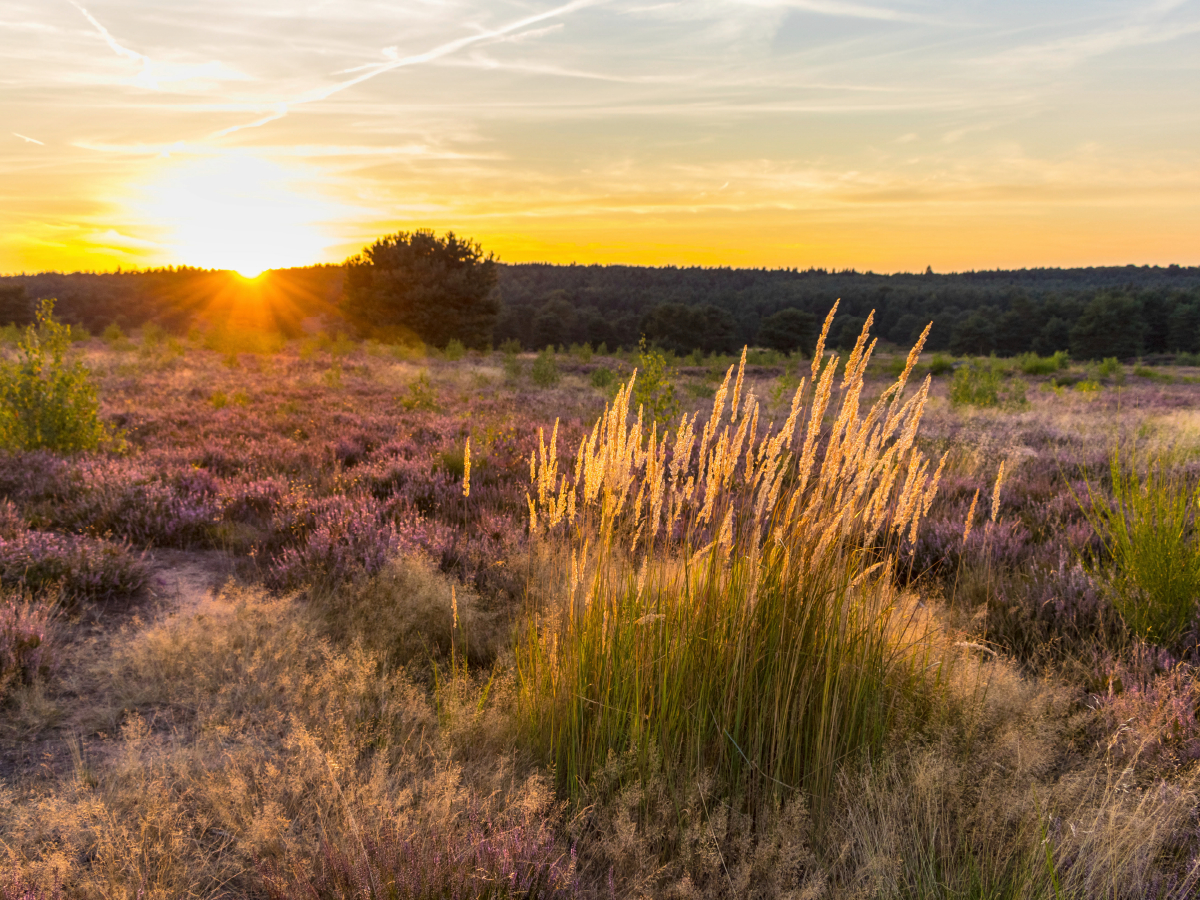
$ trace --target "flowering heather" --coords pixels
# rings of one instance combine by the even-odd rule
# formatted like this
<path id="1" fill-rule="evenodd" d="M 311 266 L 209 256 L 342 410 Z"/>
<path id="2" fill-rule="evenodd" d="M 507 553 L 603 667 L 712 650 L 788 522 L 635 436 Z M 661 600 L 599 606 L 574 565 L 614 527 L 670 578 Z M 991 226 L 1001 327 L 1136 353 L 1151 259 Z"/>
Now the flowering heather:
<path id="1" fill-rule="evenodd" d="M 398 537 L 395 526 L 381 518 L 382 505 L 371 497 L 345 497 L 324 498 L 310 506 L 305 517 L 292 523 L 297 537 L 296 543 L 284 549 L 268 567 L 268 582 L 274 587 L 284 589 L 311 583 L 330 585 L 378 572 L 398 548 Z"/>
<path id="2" fill-rule="evenodd" d="M 62 601 L 68 605 L 87 602 L 124 601 L 134 597 L 146 586 L 149 576 L 143 557 L 132 552 L 127 546 L 78 535 L 65 535 L 36 531 L 26 531 L 11 539 L 0 539 L 0 584 L 39 592 L 56 588 Z"/>
<path id="3" fill-rule="evenodd" d="M 0 701 L 4 698 L 10 685 L 30 682 L 36 677 L 46 675 L 51 668 L 54 658 L 48 638 L 52 614 L 47 606 L 24 599 L 19 601 L 11 596 L 0 600 Z"/>
<path id="4" fill-rule="evenodd" d="M 1090 703 L 1103 714 L 1104 734 L 1108 749 L 1128 763 L 1137 759 L 1160 768 L 1176 769 L 1200 759 L 1200 673 L 1195 666 L 1180 661 L 1168 652 L 1139 642 L 1127 658 L 1109 658 L 1103 666 L 1103 678 Z"/>
<path id="5" fill-rule="evenodd" d="M 294 863 L 289 871 L 269 863 L 263 865 L 264 880 L 272 900 L 293 900 L 300 897 L 318 900 L 353 897 L 384 897 L 396 900 L 566 900 L 580 896 L 573 852 L 565 851 L 549 824 L 530 818 L 487 819 L 475 805 L 450 827 L 427 825 L 410 834 L 390 827 L 376 837 L 364 835 L 361 842 L 349 847 L 325 845 L 310 868 Z"/>
<path id="6" fill-rule="evenodd" d="M 48 888 L 33 882 L 29 882 L 14 874 L 0 882 L 0 900 L 62 900 L 64 895 L 61 882 L 56 878 Z"/>

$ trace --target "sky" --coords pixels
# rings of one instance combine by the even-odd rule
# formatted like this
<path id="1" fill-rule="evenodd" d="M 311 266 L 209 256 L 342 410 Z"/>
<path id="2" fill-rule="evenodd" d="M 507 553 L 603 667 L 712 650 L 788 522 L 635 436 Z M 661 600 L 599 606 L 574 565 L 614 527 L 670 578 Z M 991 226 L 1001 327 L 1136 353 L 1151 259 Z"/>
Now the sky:
<path id="1" fill-rule="evenodd" d="M 882 272 L 1128 264 L 1200 264 L 1200 0 L 955 0 L 488 0 L 0 0 L 0 271 L 95 270 L 181 264 L 243 271 L 343 260 L 383 234 L 425 227 L 472 237 L 503 261 L 849 268 Z"/>

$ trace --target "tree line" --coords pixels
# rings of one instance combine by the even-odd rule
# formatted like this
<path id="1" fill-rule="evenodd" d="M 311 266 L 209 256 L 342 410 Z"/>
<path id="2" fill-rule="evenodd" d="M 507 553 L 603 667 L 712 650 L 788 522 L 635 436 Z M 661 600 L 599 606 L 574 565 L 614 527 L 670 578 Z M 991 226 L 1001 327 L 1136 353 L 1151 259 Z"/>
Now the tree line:
<path id="1" fill-rule="evenodd" d="M 255 309 L 264 324 L 288 335 L 300 333 L 307 319 L 320 319 L 327 327 L 392 341 L 416 339 L 441 347 L 454 338 L 473 348 L 513 341 L 528 349 L 584 343 L 611 348 L 636 346 L 640 339 L 674 352 L 732 352 L 746 344 L 790 351 L 811 349 L 826 311 L 841 300 L 830 334 L 831 347 L 850 347 L 871 310 L 875 310 L 875 333 L 901 347 L 910 346 L 929 321 L 934 324 L 926 347 L 966 355 L 1068 352 L 1078 359 L 1200 352 L 1200 267 L 1113 267 L 884 275 L 853 271 L 502 264 L 471 240 L 417 230 L 386 236 L 343 264 L 276 270 L 251 283 L 229 272 L 178 267 L 139 272 L 18 275 L 0 278 L 0 324 L 29 322 L 37 299 L 55 297 L 62 320 L 98 331 L 113 322 L 129 329 L 150 322 L 178 333 L 196 325 L 223 325 L 240 310 Z"/>

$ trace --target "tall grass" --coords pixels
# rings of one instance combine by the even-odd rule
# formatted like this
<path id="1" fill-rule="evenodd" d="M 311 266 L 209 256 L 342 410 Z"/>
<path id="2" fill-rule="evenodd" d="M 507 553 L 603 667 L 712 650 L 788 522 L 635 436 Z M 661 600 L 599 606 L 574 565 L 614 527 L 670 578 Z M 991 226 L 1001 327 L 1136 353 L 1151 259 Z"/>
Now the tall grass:
<path id="1" fill-rule="evenodd" d="M 870 318 L 847 362 L 835 405 L 836 357 L 823 365 L 823 347 L 833 311 L 816 347 L 810 379 L 796 390 L 787 419 L 779 429 L 759 422 L 759 403 L 744 387 L 745 353 L 735 379 L 730 366 L 706 423 L 685 414 L 672 433 L 645 426 L 641 409 L 633 416 L 634 379 L 624 386 L 577 450 L 573 474 L 558 474 L 557 430 L 530 462 L 534 494 L 528 498 L 531 532 L 551 571 L 569 572 L 560 588 L 552 582 L 517 651 L 525 724 L 535 742 L 552 757 L 562 786 L 576 793 L 614 752 L 635 751 L 645 768 L 660 757 L 678 784 L 712 770 L 745 787 L 751 806 L 794 788 L 808 792 L 818 810 L 842 763 L 881 745 L 899 711 L 923 679 L 931 647 L 891 586 L 894 539 L 913 532 L 936 493 L 938 478 L 914 443 L 930 380 L 905 400 L 904 391 L 924 336 L 898 379 L 862 414 Z"/>
<path id="2" fill-rule="evenodd" d="M 1142 467 L 1132 453 L 1123 457 L 1118 447 L 1111 455 L 1112 500 L 1090 485 L 1087 497 L 1082 501 L 1084 512 L 1099 535 L 1115 569 L 1109 578 L 1115 605 L 1130 629 L 1139 636 L 1167 647 L 1178 642 L 1196 615 L 1200 584 L 1200 536 L 1196 532 L 1196 516 L 1200 487 L 1161 455 L 1151 459 Z"/>

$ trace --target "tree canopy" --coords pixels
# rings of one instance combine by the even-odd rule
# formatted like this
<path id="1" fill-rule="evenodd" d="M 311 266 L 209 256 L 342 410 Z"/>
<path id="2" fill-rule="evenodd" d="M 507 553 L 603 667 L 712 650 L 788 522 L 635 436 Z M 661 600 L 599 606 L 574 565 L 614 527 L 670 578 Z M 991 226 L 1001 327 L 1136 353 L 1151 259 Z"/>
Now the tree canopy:
<path id="1" fill-rule="evenodd" d="M 470 347 L 482 348 L 491 341 L 493 327 L 500 310 L 500 301 L 494 290 L 497 280 L 496 263 L 491 253 L 485 256 L 480 244 L 448 232 L 441 238 L 428 229 L 385 236 L 345 263 L 342 311 L 349 323 L 362 335 L 408 333 L 441 348 L 455 338 Z"/>

